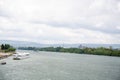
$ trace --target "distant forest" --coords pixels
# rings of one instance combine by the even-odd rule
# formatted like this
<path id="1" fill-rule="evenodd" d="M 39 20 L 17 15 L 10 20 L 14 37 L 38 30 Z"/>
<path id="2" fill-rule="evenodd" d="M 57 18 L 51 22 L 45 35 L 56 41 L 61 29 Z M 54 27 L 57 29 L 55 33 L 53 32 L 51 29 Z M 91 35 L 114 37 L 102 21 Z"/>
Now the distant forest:
<path id="1" fill-rule="evenodd" d="M 120 58 L 120 49 L 112 49 L 111 45 L 109 48 L 102 47 L 94 48 L 84 47 L 74 48 L 70 48 L 56 47 L 47 47 L 43 48 L 29 47 L 20 47 L 17 49 L 24 50 L 29 50 L 40 51 L 44 51 L 57 52 L 71 53 L 83 54 L 87 54 L 100 55 L 113 56 L 119 56 Z"/>

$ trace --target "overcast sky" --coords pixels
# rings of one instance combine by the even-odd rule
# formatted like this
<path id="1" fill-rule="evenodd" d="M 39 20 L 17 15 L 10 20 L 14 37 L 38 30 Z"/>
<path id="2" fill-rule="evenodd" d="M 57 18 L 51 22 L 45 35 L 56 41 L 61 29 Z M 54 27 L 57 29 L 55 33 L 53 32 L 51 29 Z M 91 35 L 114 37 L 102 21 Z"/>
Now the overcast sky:
<path id="1" fill-rule="evenodd" d="M 108 43 L 113 44 L 115 43 L 120 44 L 120 0 L 0 0 L 0 40 L 11 40 L 28 41 L 51 44 L 56 43 L 71 43 L 69 44 L 78 43 Z"/>

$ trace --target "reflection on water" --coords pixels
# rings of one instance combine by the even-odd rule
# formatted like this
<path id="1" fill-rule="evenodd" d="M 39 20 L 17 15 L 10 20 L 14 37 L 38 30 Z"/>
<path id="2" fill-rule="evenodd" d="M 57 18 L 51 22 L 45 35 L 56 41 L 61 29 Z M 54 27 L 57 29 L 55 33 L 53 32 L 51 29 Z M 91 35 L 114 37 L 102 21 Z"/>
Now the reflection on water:
<path id="1" fill-rule="evenodd" d="M 120 78 L 120 58 L 118 57 L 112 57 L 102 56 L 90 55 L 72 54 L 68 54 L 48 52 L 42 52 L 26 51 L 31 53 L 30 58 L 22 60 L 12 60 L 12 57 L 10 57 L 4 60 L 8 63 L 5 65 L 0 65 L 0 80 L 119 80 Z"/>

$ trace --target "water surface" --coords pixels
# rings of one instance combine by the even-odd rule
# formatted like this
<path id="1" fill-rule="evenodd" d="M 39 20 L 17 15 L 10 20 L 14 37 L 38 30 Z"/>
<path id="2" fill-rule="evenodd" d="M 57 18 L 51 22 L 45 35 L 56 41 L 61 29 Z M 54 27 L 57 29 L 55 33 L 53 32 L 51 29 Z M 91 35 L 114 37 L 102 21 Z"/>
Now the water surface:
<path id="1" fill-rule="evenodd" d="M 6 59 L 3 60 L 7 62 L 7 64 L 5 65 L 0 65 L 0 80 L 120 80 L 120 58 L 118 57 L 101 56 L 93 55 L 75 54 L 64 53 L 46 52 L 42 52 L 26 51 L 31 53 L 30 58 L 21 60 L 12 60 L 13 57 L 10 57 Z M 24 51 L 20 51 L 23 52 L 25 52 Z"/>

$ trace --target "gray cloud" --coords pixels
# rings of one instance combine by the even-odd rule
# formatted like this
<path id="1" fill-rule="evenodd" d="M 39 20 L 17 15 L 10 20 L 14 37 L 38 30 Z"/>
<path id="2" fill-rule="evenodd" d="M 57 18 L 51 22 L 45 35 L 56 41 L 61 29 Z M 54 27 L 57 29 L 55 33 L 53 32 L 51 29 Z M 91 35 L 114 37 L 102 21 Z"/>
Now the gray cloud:
<path id="1" fill-rule="evenodd" d="M 83 42 L 87 43 L 91 42 L 100 43 L 120 43 L 119 37 L 120 31 L 120 25 L 119 20 L 120 22 L 120 15 L 119 17 L 120 11 L 120 0 L 16 0 L 12 1 L 8 0 L 1 0 L 0 3 L 0 33 L 1 39 L 3 38 L 8 39 L 8 33 L 9 35 L 9 39 L 13 39 L 17 40 L 18 39 L 27 40 L 31 40 L 39 42 L 40 41 L 44 43 L 47 42 L 52 41 L 53 43 L 56 42 L 74 43 L 74 42 L 78 43 Z"/>
<path id="2" fill-rule="evenodd" d="M 119 17 L 120 11 L 120 1 L 118 0 L 90 0 L 88 4 L 87 1 L 89 0 L 85 0 L 83 3 L 85 4 L 85 6 L 81 4 L 78 4 L 80 3 L 78 0 L 78 3 L 75 3 L 77 6 L 74 5 L 73 7 L 74 7 L 73 13 L 76 13 L 73 15 L 69 16 L 68 21 L 62 20 L 56 20 L 52 19 L 48 20 L 50 19 L 43 21 L 45 20 L 37 19 L 34 20 L 33 18 L 30 22 L 30 23 L 41 24 L 45 24 L 56 27 L 65 27 L 75 29 L 82 28 L 94 31 L 97 31 L 102 32 L 108 34 L 120 34 L 120 29 L 116 28 L 119 26 L 120 26 L 119 20 L 120 22 L 120 15 Z M 68 15 L 71 14 L 70 12 Z M 54 15 L 53 17 L 55 17 Z M 82 7 L 84 8 L 81 8 Z M 66 20 L 66 17 L 65 18 Z"/>
<path id="3" fill-rule="evenodd" d="M 49 22 L 35 21 L 30 21 L 30 23 L 37 24 L 45 24 L 56 27 L 65 27 L 74 29 L 78 29 L 81 28 L 90 30 L 94 31 L 98 31 L 103 32 L 109 34 L 120 34 L 120 29 L 115 28 L 117 27 L 117 24 L 113 23 L 106 23 L 105 25 L 98 27 L 92 25 L 80 23 L 67 23 L 53 22 Z"/>

